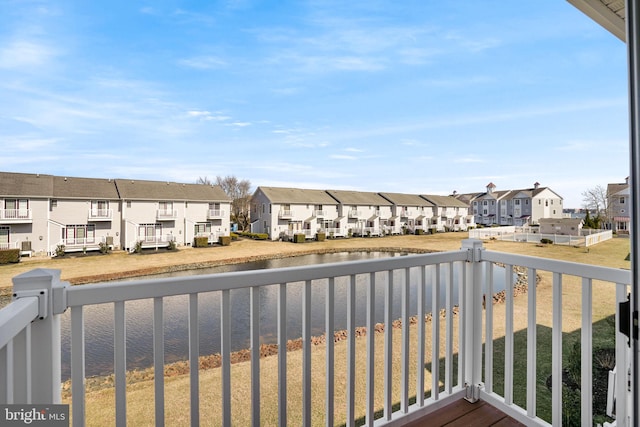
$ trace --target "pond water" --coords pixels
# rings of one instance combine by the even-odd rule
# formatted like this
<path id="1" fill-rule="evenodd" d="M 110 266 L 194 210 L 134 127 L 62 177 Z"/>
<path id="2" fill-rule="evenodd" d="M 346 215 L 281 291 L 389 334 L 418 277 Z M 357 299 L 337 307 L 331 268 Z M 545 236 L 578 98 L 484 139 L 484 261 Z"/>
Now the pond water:
<path id="1" fill-rule="evenodd" d="M 86 376 L 105 375 L 113 373 L 113 304 L 84 307 Z M 135 300 L 126 302 L 127 370 L 153 366 L 153 300 Z M 295 266 L 401 256 L 397 253 L 374 252 L 370 253 L 346 253 L 309 255 L 155 275 L 147 278 L 169 277 Z M 188 359 L 188 295 L 164 297 L 164 319 L 165 363 Z M 217 354 L 220 350 L 220 292 L 201 293 L 198 300 L 200 355 Z M 230 292 L 232 352 L 250 347 L 249 289 L 240 289 Z M 277 339 L 277 285 L 262 287 L 260 294 L 260 305 L 261 343 L 275 344 Z M 302 302 L 303 282 L 287 284 L 287 339 L 296 339 L 302 336 Z M 325 280 L 312 282 L 312 302 L 311 323 L 312 335 L 322 335 L 325 331 Z M 347 329 L 347 291 L 349 277 L 335 278 L 335 330 Z M 69 378 L 70 342 L 70 309 L 62 317 L 62 380 Z M 387 272 L 376 273 L 375 322 L 384 321 L 384 292 L 387 282 Z M 392 313 L 394 319 L 401 317 L 401 288 L 404 281 L 404 271 L 395 271 L 394 278 Z M 410 316 L 417 313 L 416 286 L 421 278 L 419 269 L 413 267 L 410 271 Z M 365 301 L 369 275 L 358 275 L 356 282 L 356 301 Z M 366 313 L 364 304 L 356 304 L 356 326 L 366 325 Z M 426 304 L 431 307 L 431 275 L 427 273 Z M 502 283 L 496 283 L 496 292 L 504 288 L 504 273 L 500 274 L 496 271 L 493 278 L 502 278 Z M 457 287 L 453 293 L 454 303 L 457 303 Z M 444 307 L 444 289 L 440 305 Z M 447 275 L 449 270 L 443 269 L 442 274 Z"/>

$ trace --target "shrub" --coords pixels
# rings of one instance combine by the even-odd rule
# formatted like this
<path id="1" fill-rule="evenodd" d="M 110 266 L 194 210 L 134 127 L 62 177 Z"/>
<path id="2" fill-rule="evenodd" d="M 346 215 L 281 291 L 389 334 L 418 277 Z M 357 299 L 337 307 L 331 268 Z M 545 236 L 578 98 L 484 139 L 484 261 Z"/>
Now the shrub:
<path id="1" fill-rule="evenodd" d="M 304 243 L 305 241 L 305 235 L 303 234 L 294 234 L 293 238 L 293 242 L 296 243 Z"/>
<path id="2" fill-rule="evenodd" d="M 111 248 L 108 244 L 104 242 L 100 242 L 99 245 L 99 249 L 100 253 L 105 254 L 107 254 L 111 252 Z"/>
<path id="3" fill-rule="evenodd" d="M 326 238 L 326 233 L 322 232 L 318 232 L 316 235 L 316 240 L 319 241 L 324 241 Z"/>
<path id="4" fill-rule="evenodd" d="M 237 233 L 233 232 L 231 232 L 230 235 L 232 241 L 235 241 L 239 239 L 239 235 Z"/>
<path id="5" fill-rule="evenodd" d="M 134 247 L 133 252 L 137 254 L 143 253 L 142 252 L 142 241 L 137 241 Z"/>
<path id="6" fill-rule="evenodd" d="M 208 237 L 204 236 L 205 237 L 195 237 L 194 240 L 194 247 L 207 247 L 208 245 Z"/>
<path id="7" fill-rule="evenodd" d="M 231 236 L 221 236 L 220 235 L 219 240 L 220 245 L 225 246 L 229 246 L 231 242 Z"/>
<path id="8" fill-rule="evenodd" d="M 8 249 L 6 250 L 0 250 L 0 264 L 16 263 L 20 262 L 20 250 L 18 249 Z"/>
<path id="9" fill-rule="evenodd" d="M 62 244 L 58 244 L 54 252 L 56 257 L 62 257 L 64 256 L 66 252 L 65 251 L 66 247 Z"/>
<path id="10" fill-rule="evenodd" d="M 175 240 L 170 240 L 168 243 L 167 250 L 174 251 L 172 250 L 176 250 L 176 244 Z"/>
<path id="11" fill-rule="evenodd" d="M 415 234 L 418 235 L 422 235 L 424 234 L 424 230 L 419 228 L 418 228 L 415 230 Z"/>
<path id="12" fill-rule="evenodd" d="M 544 238 L 543 237 L 540 241 L 540 243 L 545 244 L 552 244 L 554 243 L 552 239 Z"/>
<path id="13" fill-rule="evenodd" d="M 247 232 L 243 232 L 238 234 L 242 235 L 241 236 L 250 238 L 256 240 L 265 240 L 269 238 L 269 235 L 265 233 L 255 233 Z"/>

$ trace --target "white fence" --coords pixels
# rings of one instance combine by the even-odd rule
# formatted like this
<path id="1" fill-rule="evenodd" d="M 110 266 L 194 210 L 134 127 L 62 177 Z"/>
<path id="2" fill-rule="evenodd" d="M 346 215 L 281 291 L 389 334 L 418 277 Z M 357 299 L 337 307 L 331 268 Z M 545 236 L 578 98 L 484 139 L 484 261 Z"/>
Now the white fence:
<path id="1" fill-rule="evenodd" d="M 576 246 L 590 246 L 611 239 L 613 235 L 611 230 L 592 230 L 590 229 L 582 230 L 580 236 L 561 234 L 540 234 L 537 229 L 529 227 L 507 226 L 503 227 L 493 227 L 473 229 L 469 230 L 469 238 L 488 240 L 489 239 L 507 241 L 534 243 L 539 243 L 543 239 L 551 240 L 554 244 Z"/>
<path id="2" fill-rule="evenodd" d="M 616 304 L 626 299 L 631 276 L 630 271 L 486 251 L 479 240 L 466 240 L 459 251 L 310 266 L 71 287 L 60 281 L 58 270 L 35 270 L 14 278 L 15 301 L 0 311 L 0 403 L 60 402 L 60 314 L 70 307 L 71 388 L 73 426 L 84 426 L 86 406 L 85 375 L 85 338 L 84 306 L 99 304 L 112 305 L 114 324 L 115 423 L 119 426 L 127 423 L 126 342 L 127 301 L 141 299 L 153 301 L 153 348 L 155 372 L 164 372 L 164 297 L 186 295 L 184 310 L 188 313 L 189 366 L 199 366 L 199 317 L 216 311 L 220 317 L 221 393 L 221 423 L 226 426 L 238 425 L 237 417 L 246 416 L 246 423 L 257 427 L 264 423 L 263 388 L 271 384 L 261 384 L 261 287 L 276 286 L 277 296 L 267 309 L 277 312 L 277 348 L 287 348 L 287 320 L 291 310 L 302 313 L 302 352 L 301 392 L 291 393 L 288 387 L 288 358 L 301 356 L 279 350 L 277 391 L 277 411 L 278 425 L 333 425 L 340 422 L 352 427 L 362 415 L 367 425 L 400 425 L 413 421 L 457 399 L 485 400 L 525 425 L 541 426 L 562 425 L 563 329 L 563 295 L 576 279 L 581 301 L 581 425 L 591 425 L 593 394 L 592 350 L 593 292 L 594 286 L 611 286 L 615 293 L 608 311 L 616 314 L 616 331 L 621 321 Z M 325 330 L 333 332 L 336 308 L 335 287 L 337 278 L 347 278 L 346 293 L 347 339 L 345 359 L 336 358 L 333 339 L 326 340 L 323 399 L 312 398 L 312 373 L 311 306 L 325 306 Z M 250 294 L 245 311 L 250 327 L 251 383 L 245 406 L 232 406 L 233 389 L 231 362 L 231 300 L 241 290 Z M 542 420 L 538 414 L 539 387 L 537 325 L 551 316 L 552 391 L 550 419 Z M 516 314 L 514 308 L 514 265 L 526 269 L 529 290 L 535 289 L 539 273 L 552 276 L 552 302 L 544 318 L 538 319 L 537 292 L 528 291 L 526 309 Z M 492 263 L 505 265 L 505 324 L 494 324 L 494 306 L 488 303 L 483 310 L 483 293 L 493 296 L 495 281 Z M 365 310 L 367 331 L 376 329 L 374 314 L 382 302 L 384 338 L 378 341 L 374 333 L 366 333 L 365 355 L 356 352 L 356 310 Z M 188 414 L 192 425 L 200 424 L 200 369 L 190 369 Z M 164 375 L 154 375 L 155 404 L 147 419 L 154 419 L 156 425 L 165 425 L 165 388 Z M 628 426 L 626 375 L 616 376 L 618 426 Z M 616 332 L 616 362 L 620 373 L 628 371 L 626 336 Z M 428 312 L 445 314 L 433 317 L 429 330 L 421 320 L 411 332 L 409 308 L 415 305 L 418 319 L 424 319 Z M 199 296 L 212 291 L 219 294 L 219 306 L 199 311 Z M 295 282 L 301 284 L 301 295 L 297 303 L 288 308 L 288 287 Z M 394 330 L 393 300 L 399 294 L 401 328 Z M 356 393 L 364 393 L 365 413 L 356 413 Z M 401 334 L 399 360 L 394 360 L 394 342 L 395 333 Z M 527 346 L 516 346 L 515 333 L 525 330 Z M 312 301 L 312 287 L 320 286 L 325 297 Z M 515 390 L 525 390 L 526 403 L 514 401 Z M 366 365 L 366 373 L 356 381 L 356 367 Z M 498 352 L 493 343 L 504 336 L 504 350 Z M 460 301 L 458 315 L 454 315 L 454 297 L 457 293 Z M 299 420 L 290 418 L 293 408 L 300 408 Z M 345 419 L 334 419 L 339 406 Z M 427 286 L 427 277 L 441 286 Z M 430 307 L 425 302 L 428 291 L 432 297 Z M 338 385 L 346 390 L 346 394 L 336 394 Z M 357 295 L 356 278 L 363 278 Z M 375 294 L 382 287 L 383 302 Z M 522 366 L 527 375 L 515 375 Z M 504 375 L 496 375 L 497 363 Z M 598 301 L 599 311 L 607 301 Z M 385 384 L 380 392 L 374 384 Z M 336 378 L 339 368 L 345 377 Z M 378 351 L 383 347 L 383 362 Z M 374 403 L 382 395 L 382 404 Z"/>

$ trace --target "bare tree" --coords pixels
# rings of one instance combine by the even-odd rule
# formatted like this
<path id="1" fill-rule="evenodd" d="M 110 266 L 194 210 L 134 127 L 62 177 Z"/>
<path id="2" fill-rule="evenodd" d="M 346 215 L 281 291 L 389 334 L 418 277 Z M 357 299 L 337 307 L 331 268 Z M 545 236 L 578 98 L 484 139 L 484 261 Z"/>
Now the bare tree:
<path id="1" fill-rule="evenodd" d="M 197 181 L 196 182 L 197 184 L 212 185 L 214 185 L 213 184 L 210 179 L 206 176 L 202 177 L 198 177 Z"/>
<path id="2" fill-rule="evenodd" d="M 250 203 L 251 193 L 251 184 L 249 180 L 239 180 L 234 176 L 229 176 L 223 177 L 217 176 L 216 179 L 215 185 L 219 185 L 228 196 L 232 199 L 231 208 L 231 221 L 237 222 L 240 229 L 246 230 L 249 224 Z"/>
<path id="3" fill-rule="evenodd" d="M 593 212 L 595 216 L 600 218 L 605 224 L 609 219 L 609 207 L 607 191 L 604 187 L 598 185 L 583 192 L 582 193 L 584 205 L 585 208 Z"/>

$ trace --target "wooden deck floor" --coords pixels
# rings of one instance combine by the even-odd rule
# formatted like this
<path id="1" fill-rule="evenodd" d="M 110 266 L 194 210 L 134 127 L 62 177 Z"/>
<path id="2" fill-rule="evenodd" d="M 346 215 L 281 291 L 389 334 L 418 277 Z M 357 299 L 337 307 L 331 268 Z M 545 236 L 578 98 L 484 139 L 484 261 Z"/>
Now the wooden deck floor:
<path id="1" fill-rule="evenodd" d="M 405 427 L 435 427 L 439 426 L 456 427 L 481 427 L 494 426 L 498 427 L 519 426 L 525 425 L 508 416 L 499 410 L 484 401 L 479 401 L 475 403 L 470 403 L 462 398 L 453 403 L 434 412 L 420 419 L 405 425 Z"/>

